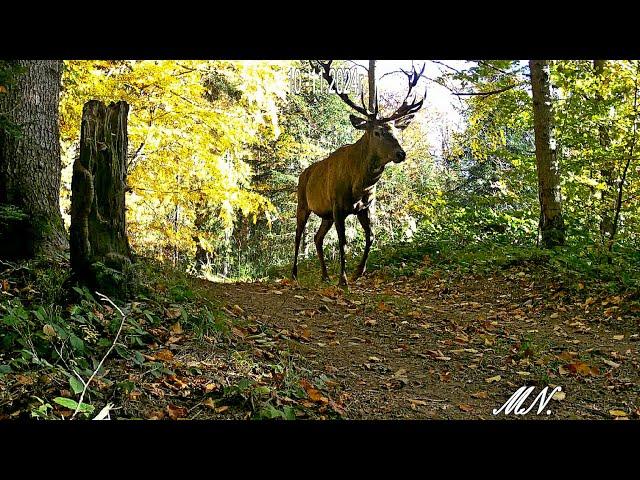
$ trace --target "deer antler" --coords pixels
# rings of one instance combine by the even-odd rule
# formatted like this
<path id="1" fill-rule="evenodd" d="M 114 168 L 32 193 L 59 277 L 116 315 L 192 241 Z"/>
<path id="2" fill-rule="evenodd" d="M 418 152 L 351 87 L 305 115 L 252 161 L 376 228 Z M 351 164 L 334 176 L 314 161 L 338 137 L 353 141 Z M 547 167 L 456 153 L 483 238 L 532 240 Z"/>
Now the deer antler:
<path id="1" fill-rule="evenodd" d="M 419 72 L 416 71 L 415 66 L 412 66 L 412 71 L 408 72 L 401 69 L 402 72 L 407 76 L 408 84 L 408 91 L 402 103 L 394 113 L 388 117 L 378 119 L 376 122 L 383 123 L 399 119 L 417 112 L 421 108 L 426 97 L 426 90 L 425 94 L 421 100 L 416 102 L 416 96 L 414 92 L 413 100 L 409 104 L 407 101 L 413 89 L 417 84 L 425 69 L 426 64 L 424 64 Z M 376 114 L 377 112 L 377 97 L 376 99 Z"/>
<path id="2" fill-rule="evenodd" d="M 337 91 L 335 81 L 330 71 L 333 60 L 331 60 L 324 62 L 317 60 L 315 65 L 311 59 L 309 62 L 313 70 L 317 73 L 321 73 L 323 77 L 329 84 L 342 100 L 345 103 L 354 110 L 370 119 L 374 119 L 377 114 L 377 106 L 375 112 L 370 112 L 365 105 L 363 92 L 361 92 L 361 100 L 362 106 L 359 106 L 352 101 L 346 93 Z"/>

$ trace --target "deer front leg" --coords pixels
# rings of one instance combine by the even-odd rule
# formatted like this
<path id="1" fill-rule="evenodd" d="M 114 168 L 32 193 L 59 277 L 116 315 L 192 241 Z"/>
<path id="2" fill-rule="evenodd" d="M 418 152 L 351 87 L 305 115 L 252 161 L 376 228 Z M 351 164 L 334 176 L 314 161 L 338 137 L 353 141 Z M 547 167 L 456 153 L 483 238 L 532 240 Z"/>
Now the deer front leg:
<path id="1" fill-rule="evenodd" d="M 371 227 L 370 214 L 369 208 L 357 214 L 358 219 L 364 231 L 365 235 L 365 248 L 362 260 L 358 266 L 357 269 L 352 278 L 352 280 L 356 280 L 356 279 L 364 274 L 366 270 L 366 265 L 372 243 L 373 243 L 373 236 Z"/>
<path id="2" fill-rule="evenodd" d="M 342 215 L 334 215 L 335 223 L 339 241 L 340 259 L 340 275 L 339 286 L 348 286 L 348 284 L 345 270 L 346 266 L 345 255 L 346 238 L 345 227 L 345 217 Z"/>

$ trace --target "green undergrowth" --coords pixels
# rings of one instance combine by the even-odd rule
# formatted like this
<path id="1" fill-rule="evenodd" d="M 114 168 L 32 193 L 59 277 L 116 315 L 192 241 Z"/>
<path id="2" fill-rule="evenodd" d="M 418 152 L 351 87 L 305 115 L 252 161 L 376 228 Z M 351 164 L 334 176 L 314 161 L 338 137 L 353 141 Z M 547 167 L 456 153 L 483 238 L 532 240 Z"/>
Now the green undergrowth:
<path id="1" fill-rule="evenodd" d="M 458 239 L 436 240 L 423 237 L 410 242 L 379 246 L 374 244 L 367 266 L 367 271 L 390 278 L 409 277 L 427 278 L 437 272 L 452 275 L 476 274 L 488 276 L 515 267 L 526 269 L 540 274 L 562 277 L 563 283 L 570 287 L 586 283 L 595 284 L 612 292 L 640 290 L 640 252 L 632 249 L 621 249 L 610 253 L 596 247 L 571 244 L 549 250 L 530 245 L 521 245 L 509 243 L 503 238 L 501 243 L 492 238 L 480 241 L 463 241 Z M 313 288 L 322 286 L 319 263 L 315 256 L 299 261 L 299 281 L 302 286 Z M 268 273 L 271 278 L 289 277 L 290 265 L 272 268 Z M 360 258 L 360 253 L 356 251 L 348 255 L 347 275 L 353 272 Z M 338 262 L 326 262 L 333 282 L 337 283 Z"/>
<path id="2" fill-rule="evenodd" d="M 167 337 L 178 335 L 208 352 L 212 349 L 235 358 L 234 368 L 247 371 L 244 376 L 235 371 L 216 399 L 248 411 L 252 418 L 295 418 L 293 407 L 286 407 L 276 400 L 283 395 L 306 396 L 295 387 L 299 369 L 285 351 L 271 357 L 266 365 L 250 356 L 253 347 L 232 336 L 232 330 L 247 329 L 247 320 L 228 315 L 220 301 L 208 292 L 205 283 L 167 265 L 143 259 L 134 264 L 139 283 L 136 296 L 123 301 L 112 299 L 114 305 L 94 292 L 70 283 L 67 268 L 35 262 L 0 264 L 0 418 L 45 419 L 69 418 L 77 409 L 76 418 L 93 418 L 106 403 L 129 405 L 121 418 L 139 418 L 129 399 L 141 390 L 141 382 L 160 382 L 168 378 L 197 378 L 198 367 L 182 369 L 153 357 L 157 350 L 168 350 Z M 253 372 L 267 369 L 283 380 L 276 386 L 264 385 L 252 378 Z M 111 347 L 122 323 L 122 331 L 106 362 L 98 369 L 99 363 Z M 88 379 L 95 373 L 95 377 L 84 393 L 82 403 L 78 405 Z"/>

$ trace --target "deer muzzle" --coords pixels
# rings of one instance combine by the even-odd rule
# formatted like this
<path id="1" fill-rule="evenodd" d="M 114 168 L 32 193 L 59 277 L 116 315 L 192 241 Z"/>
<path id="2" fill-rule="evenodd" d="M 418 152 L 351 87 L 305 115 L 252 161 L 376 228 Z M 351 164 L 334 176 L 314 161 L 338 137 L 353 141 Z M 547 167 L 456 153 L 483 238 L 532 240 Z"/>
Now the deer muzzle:
<path id="1" fill-rule="evenodd" d="M 395 154 L 395 158 L 393 159 L 394 163 L 399 163 L 403 162 L 406 158 L 406 154 L 403 150 L 399 149 L 401 150 L 397 150 Z"/>

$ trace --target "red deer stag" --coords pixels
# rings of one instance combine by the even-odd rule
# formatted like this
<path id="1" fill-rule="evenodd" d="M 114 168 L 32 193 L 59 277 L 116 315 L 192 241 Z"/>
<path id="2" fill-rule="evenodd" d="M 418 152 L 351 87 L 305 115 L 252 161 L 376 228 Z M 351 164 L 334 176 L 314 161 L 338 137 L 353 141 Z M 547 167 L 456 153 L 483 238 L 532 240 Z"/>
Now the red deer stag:
<path id="1" fill-rule="evenodd" d="M 338 234 L 340 254 L 340 285 L 348 285 L 345 270 L 345 220 L 348 215 L 356 214 L 364 231 L 366 240 L 364 255 L 351 280 L 356 279 L 365 272 L 367 259 L 373 240 L 370 217 L 370 208 L 375 199 L 375 186 L 381 176 L 386 165 L 391 162 L 400 163 L 405 160 L 406 154 L 396 136 L 397 130 L 403 130 L 423 104 L 424 98 L 417 102 L 415 94 L 412 101 L 408 102 L 409 96 L 424 71 L 424 64 L 421 71 L 404 72 L 408 79 L 408 92 L 399 108 L 388 117 L 378 117 L 378 102 L 376 97 L 373 111 L 368 110 L 361 95 L 362 106 L 355 104 L 346 93 L 337 92 L 331 72 L 331 62 L 319 62 L 311 65 L 334 89 L 343 102 L 366 118 L 350 115 L 350 120 L 354 128 L 364 131 L 364 135 L 355 143 L 343 146 L 324 159 L 311 165 L 303 171 L 299 178 L 297 194 L 297 223 L 294 260 L 292 274 L 293 280 L 297 279 L 297 265 L 299 246 L 309 215 L 312 211 L 323 220 L 314 238 L 324 280 L 329 281 L 323 253 L 323 239 L 334 223 Z"/>

